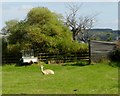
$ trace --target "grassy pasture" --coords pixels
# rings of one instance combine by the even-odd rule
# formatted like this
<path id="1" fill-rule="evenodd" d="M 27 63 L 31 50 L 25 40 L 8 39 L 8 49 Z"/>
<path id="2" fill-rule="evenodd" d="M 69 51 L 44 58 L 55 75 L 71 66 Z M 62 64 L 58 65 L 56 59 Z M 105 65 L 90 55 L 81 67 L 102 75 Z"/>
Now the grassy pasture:
<path id="1" fill-rule="evenodd" d="M 56 64 L 52 65 L 44 64 L 45 63 L 41 64 L 45 66 L 45 69 L 51 69 L 55 71 L 55 74 L 53 75 L 43 75 L 40 70 L 40 64 L 28 66 L 17 67 L 14 65 L 7 65 L 3 66 L 2 71 L 2 94 L 117 94 L 118 92 L 118 68 L 116 67 L 112 67 L 107 64 L 100 64 L 84 66 L 78 66 L 77 63 L 75 67 L 74 64 L 55 65 Z"/>

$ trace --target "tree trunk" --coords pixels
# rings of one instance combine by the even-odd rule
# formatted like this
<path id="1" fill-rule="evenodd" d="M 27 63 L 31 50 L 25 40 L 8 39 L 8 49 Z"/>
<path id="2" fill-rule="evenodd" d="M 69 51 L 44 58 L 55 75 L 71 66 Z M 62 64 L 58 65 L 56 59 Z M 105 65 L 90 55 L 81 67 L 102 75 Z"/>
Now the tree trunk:
<path id="1" fill-rule="evenodd" d="M 77 40 L 76 39 L 76 35 L 74 31 L 73 33 L 73 41 Z"/>

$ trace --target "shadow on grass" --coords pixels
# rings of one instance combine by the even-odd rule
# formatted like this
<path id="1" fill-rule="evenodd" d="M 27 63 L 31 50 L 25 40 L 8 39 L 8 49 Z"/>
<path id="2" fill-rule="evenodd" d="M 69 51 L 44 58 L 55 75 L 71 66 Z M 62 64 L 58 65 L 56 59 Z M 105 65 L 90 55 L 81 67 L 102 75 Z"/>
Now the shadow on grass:
<path id="1" fill-rule="evenodd" d="M 88 64 L 90 63 L 86 62 L 81 61 L 81 62 L 69 63 L 61 65 L 64 66 L 85 66 L 90 65 Z"/>
<path id="2" fill-rule="evenodd" d="M 19 67 L 26 66 L 24 67 L 32 65 L 31 63 L 20 63 L 22 64 L 16 63 L 15 67 Z"/>
<path id="3" fill-rule="evenodd" d="M 120 62 L 116 61 L 118 62 L 110 62 L 109 65 L 113 67 L 120 67 Z"/>

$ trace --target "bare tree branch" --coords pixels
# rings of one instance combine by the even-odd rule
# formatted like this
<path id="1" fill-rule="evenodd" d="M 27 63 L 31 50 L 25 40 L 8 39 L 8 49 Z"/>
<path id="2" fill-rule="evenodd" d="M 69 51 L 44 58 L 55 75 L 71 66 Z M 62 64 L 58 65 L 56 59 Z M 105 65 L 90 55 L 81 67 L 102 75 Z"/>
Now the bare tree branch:
<path id="1" fill-rule="evenodd" d="M 82 17 L 84 16 L 77 17 L 80 9 L 82 5 L 81 3 L 81 5 L 73 4 L 69 5 L 71 4 L 68 4 L 67 7 L 69 11 L 67 12 L 66 13 L 65 22 L 66 26 L 68 26 L 71 30 L 73 33 L 73 40 L 76 40 L 77 35 L 80 33 L 84 35 L 84 32 L 86 32 L 86 30 L 91 29 L 93 26 L 95 19 L 95 18 L 97 15 L 98 14 L 93 15 L 89 16 L 91 15 L 86 16 Z"/>

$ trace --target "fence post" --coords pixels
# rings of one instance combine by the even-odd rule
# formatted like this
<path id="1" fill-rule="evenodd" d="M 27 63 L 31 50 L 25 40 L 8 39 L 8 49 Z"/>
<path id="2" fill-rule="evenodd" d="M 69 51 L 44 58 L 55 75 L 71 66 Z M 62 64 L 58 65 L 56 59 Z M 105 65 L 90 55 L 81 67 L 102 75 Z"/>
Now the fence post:
<path id="1" fill-rule="evenodd" d="M 91 42 L 89 38 L 88 42 L 89 48 L 89 64 L 91 64 Z"/>

